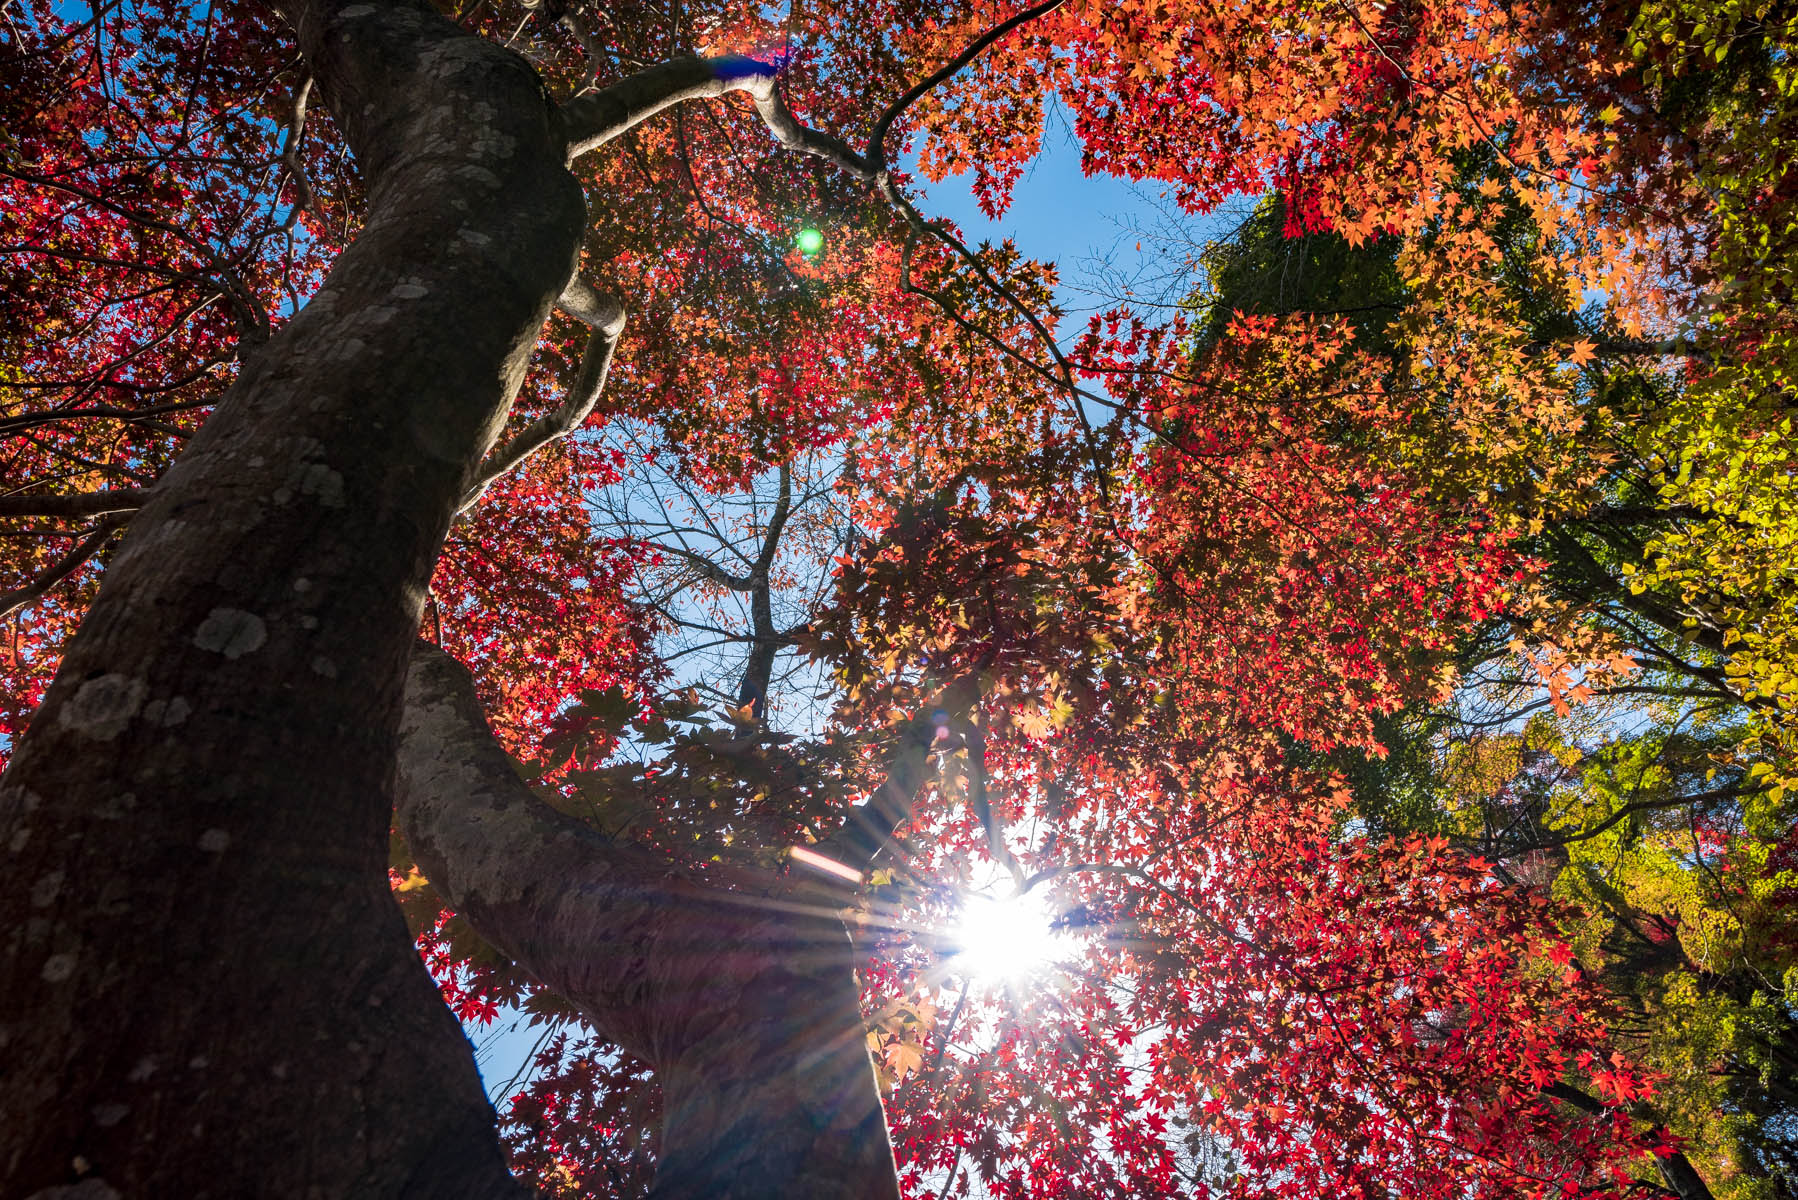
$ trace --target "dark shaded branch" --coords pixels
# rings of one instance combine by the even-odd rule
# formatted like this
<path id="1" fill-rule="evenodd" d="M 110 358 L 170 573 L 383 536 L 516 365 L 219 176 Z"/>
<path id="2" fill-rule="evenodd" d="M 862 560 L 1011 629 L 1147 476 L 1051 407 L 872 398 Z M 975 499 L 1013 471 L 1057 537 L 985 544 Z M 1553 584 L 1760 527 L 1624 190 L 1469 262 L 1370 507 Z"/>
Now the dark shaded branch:
<path id="1" fill-rule="evenodd" d="M 596 80 L 598 70 L 604 59 L 603 51 L 584 21 L 573 11 L 563 12 L 558 22 L 576 39 L 589 63 L 575 89 L 578 93 Z"/>
<path id="2" fill-rule="evenodd" d="M 778 552 L 781 534 L 792 510 L 792 480 L 790 467 L 784 465 L 780 468 L 777 498 L 765 528 L 763 543 L 751 573 L 752 647 L 739 691 L 739 704 L 750 711 L 745 715 L 753 722 L 765 718 L 767 698 L 775 657 L 784 642 L 775 626 L 772 610 L 771 570 Z"/>
<path id="3" fill-rule="evenodd" d="M 1564 836 L 1548 837 L 1532 837 L 1526 844 L 1501 847 L 1501 852 L 1508 856 L 1564 846 L 1599 836 L 1628 818 L 1639 813 L 1700 805 L 1750 796 L 1765 791 L 1765 787 L 1737 787 L 1732 786 L 1661 800 L 1631 802 L 1622 806 L 1599 823 Z"/>
<path id="4" fill-rule="evenodd" d="M 1660 340 L 1596 337 L 1589 339 L 1597 354 L 1604 357 L 1640 357 L 1692 359 L 1708 365 L 1713 359 L 1713 351 L 1690 338 L 1678 337 Z M 1561 352 L 1566 346 L 1566 339 L 1541 339 L 1526 344 L 1526 351 L 1537 354 Z"/>
<path id="5" fill-rule="evenodd" d="M 913 103 L 960 71 L 993 44 L 1024 24 L 1048 13 L 1061 6 L 1067 0 L 1044 0 L 1039 4 L 1018 13 L 993 27 L 972 42 L 959 54 L 930 75 L 912 86 L 880 115 L 871 133 L 865 159 L 878 170 L 885 170 L 884 142 L 893 124 Z"/>
<path id="6" fill-rule="evenodd" d="M 176 225 L 123 205 L 110 198 L 74 184 L 63 178 L 24 173 L 0 164 L 0 175 L 32 186 L 63 193 L 141 226 L 164 233 L 184 246 L 208 264 L 209 272 L 197 274 L 164 269 L 147 264 L 120 264 L 128 268 L 181 278 L 203 279 L 218 289 L 233 309 L 241 337 L 247 341 L 258 344 L 266 341 L 271 331 L 268 315 L 253 291 L 246 285 L 233 264 L 207 241 Z M 32 246 L 31 251 L 46 252 L 40 247 Z"/>
<path id="7" fill-rule="evenodd" d="M 35 517 L 80 518 L 132 512 L 146 504 L 151 493 L 149 489 L 117 489 L 97 492 L 62 494 L 24 493 L 0 498 L 0 518 Z"/>
<path id="8" fill-rule="evenodd" d="M 1012 877 L 1021 894 L 1025 891 L 1026 878 L 1022 868 L 1010 851 L 1004 839 L 1004 829 L 992 810 L 988 793 L 984 727 L 976 710 L 960 727 L 968 750 L 968 796 L 970 807 L 984 829 L 990 858 Z"/>
<path id="9" fill-rule="evenodd" d="M 1702 510 L 1692 505 L 1680 505 L 1665 507 L 1636 505 L 1620 507 L 1599 507 L 1571 521 L 1576 524 L 1600 526 L 1645 524 L 1658 522 L 1680 520 L 1702 520 L 1708 515 Z"/>
<path id="10" fill-rule="evenodd" d="M 1663 1160 L 1657 1156 L 1656 1164 L 1669 1190 L 1682 1200 L 1714 1200 L 1711 1191 L 1683 1153 L 1676 1150 Z M 1605 1117 L 1608 1108 L 1591 1095 L 1569 1084 L 1558 1082 L 1544 1089 L 1545 1094 L 1594 1117 Z M 1632 1105 L 1632 1115 L 1657 1123 L 1665 1132 L 1665 1127 L 1645 1104 Z"/>
<path id="11" fill-rule="evenodd" d="M 1705 622 L 1702 614 L 1680 611 L 1670 607 L 1652 592 L 1635 593 L 1624 583 L 1616 579 L 1578 538 L 1562 531 L 1554 531 L 1549 539 L 1566 562 L 1576 568 L 1589 584 L 1589 589 L 1580 589 L 1587 602 L 1600 602 L 1609 599 L 1626 609 L 1654 623 L 1676 637 L 1686 640 L 1723 657 L 1728 657 L 1730 652 L 1723 642 L 1722 631 Z M 1695 626 L 1688 626 L 1686 620 L 1689 616 L 1698 622 Z"/>
<path id="12" fill-rule="evenodd" d="M 125 514 L 113 514 L 106 517 L 89 536 L 21 588 L 0 594 L 0 620 L 42 598 L 50 590 L 65 579 L 102 548 L 115 532 L 130 519 Z"/>

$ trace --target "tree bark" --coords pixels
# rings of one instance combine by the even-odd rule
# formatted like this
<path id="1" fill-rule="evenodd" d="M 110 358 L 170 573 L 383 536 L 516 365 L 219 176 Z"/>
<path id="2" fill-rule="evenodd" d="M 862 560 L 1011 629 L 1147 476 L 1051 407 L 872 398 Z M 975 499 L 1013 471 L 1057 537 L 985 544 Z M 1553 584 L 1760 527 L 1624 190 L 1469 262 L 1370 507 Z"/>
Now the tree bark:
<path id="1" fill-rule="evenodd" d="M 384 882 L 391 785 L 405 667 L 430 575 L 450 520 L 517 387 L 547 310 L 573 272 L 584 207 L 539 80 L 517 55 L 463 33 L 422 3 L 299 1 L 288 10 L 309 69 L 352 147 L 370 191 L 369 222 L 310 303 L 249 360 L 216 412 L 148 498 L 0 786 L 0 838 L 9 885 L 0 896 L 0 1195 L 169 1196 L 489 1196 L 514 1194 L 466 1041 L 420 965 Z"/>
<path id="2" fill-rule="evenodd" d="M 663 1198 L 894 1200 L 898 1187 L 878 1089 L 867 1054 L 850 942 L 829 895 L 798 880 L 759 876 L 704 883 L 687 878 L 656 853 L 611 839 L 537 801 L 489 732 L 465 669 L 432 646 L 420 645 L 411 667 L 399 759 L 399 825 L 427 878 L 473 926 L 530 974 L 582 1009 L 597 1030 L 654 1067 L 665 1097 L 661 1158 L 651 1196 Z"/>
<path id="3" fill-rule="evenodd" d="M 1656 1158 L 1656 1166 L 1668 1190 L 1681 1200 L 1713 1200 L 1713 1196 L 1705 1182 L 1683 1153 L 1674 1151 L 1665 1158 Z M 1544 1090 L 1547 1094 L 1595 1117 L 1605 1116 L 1606 1108 L 1595 1097 L 1569 1084 L 1556 1083 Z M 1637 1104 L 1632 1113 L 1640 1119 L 1659 1122 L 1647 1105 Z"/>

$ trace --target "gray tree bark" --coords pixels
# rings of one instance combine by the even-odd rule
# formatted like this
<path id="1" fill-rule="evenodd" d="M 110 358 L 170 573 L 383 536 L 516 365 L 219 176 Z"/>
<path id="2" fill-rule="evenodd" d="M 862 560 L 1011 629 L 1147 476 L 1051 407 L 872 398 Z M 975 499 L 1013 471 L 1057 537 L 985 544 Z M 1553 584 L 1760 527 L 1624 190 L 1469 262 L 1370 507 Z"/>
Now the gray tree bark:
<path id="1" fill-rule="evenodd" d="M 399 760 L 399 826 L 428 879 L 472 925 L 525 970 L 582 1009 L 596 1029 L 653 1066 L 664 1093 L 664 1124 L 654 1196 L 879 1200 L 898 1197 L 894 1166 L 876 1081 L 868 1058 L 850 942 L 836 911 L 842 897 L 808 887 L 802 878 L 761 876 L 696 883 L 647 848 L 610 840 L 539 802 L 521 782 L 487 727 L 465 670 L 442 652 L 421 643 L 411 667 Z"/>
<path id="2" fill-rule="evenodd" d="M 240 378 L 139 513 L 0 788 L 6 887 L 0 890 L 0 1195 L 177 1196 L 500 1196 L 514 1194 L 466 1041 L 419 963 L 384 881 L 393 770 L 405 666 L 444 531 L 511 401 L 550 305 L 572 275 L 584 211 L 551 105 L 533 71 L 513 53 L 465 34 L 422 3 L 299 0 L 286 12 L 319 88 L 350 143 L 370 192 L 367 225 L 309 304 L 246 362 Z"/>
<path id="3" fill-rule="evenodd" d="M 296 0 L 287 14 L 319 89 L 354 151 L 371 195 L 367 224 L 310 303 L 257 353 L 177 465 L 150 491 L 125 497 L 131 531 L 0 787 L 8 879 L 0 904 L 0 1187 L 4 1196 L 509 1196 L 523 1191 L 507 1174 L 466 1041 L 419 962 L 385 883 L 397 761 L 404 821 L 421 865 L 480 931 L 658 1069 L 666 1103 L 657 1197 L 897 1197 L 892 1155 L 863 1033 L 849 942 L 830 897 L 769 880 L 700 887 L 643 849 L 607 842 L 531 798 L 490 736 L 462 668 L 433 651 L 406 670 L 430 576 L 451 519 L 494 471 L 578 423 L 597 392 L 622 323 L 617 312 L 593 318 L 592 367 L 558 419 L 484 463 L 551 304 L 571 283 L 584 212 L 567 161 L 677 101 L 747 89 L 779 140 L 816 154 L 840 148 L 790 119 L 764 65 L 739 59 L 666 63 L 558 111 L 522 58 L 462 32 L 422 3 Z M 895 777 L 920 776 L 928 739 L 900 750 Z"/>

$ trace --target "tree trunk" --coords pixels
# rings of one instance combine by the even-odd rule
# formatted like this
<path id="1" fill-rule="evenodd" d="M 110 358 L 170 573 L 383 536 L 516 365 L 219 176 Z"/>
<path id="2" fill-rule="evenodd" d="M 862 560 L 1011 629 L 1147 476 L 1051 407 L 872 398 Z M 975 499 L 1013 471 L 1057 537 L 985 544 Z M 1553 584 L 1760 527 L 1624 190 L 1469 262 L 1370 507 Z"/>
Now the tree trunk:
<path id="1" fill-rule="evenodd" d="M 733 879 L 730 887 L 691 881 L 648 849 L 612 840 L 540 803 L 521 782 L 487 728 L 465 669 L 434 647 L 419 647 L 409 680 L 399 762 L 399 825 L 426 875 L 474 927 L 533 976 L 581 1008 L 598 1031 L 654 1066 L 665 1097 L 661 1157 L 652 1195 L 661 1199 L 897 1200 L 896 1176 L 877 1085 L 868 1059 L 850 942 L 835 909 L 842 901 L 796 880 L 759 876 Z"/>
<path id="2" fill-rule="evenodd" d="M 1669 1192 L 1683 1200 L 1715 1200 L 1705 1182 L 1683 1153 L 1674 1151 L 1665 1158 L 1656 1158 L 1656 1166 Z M 1545 1093 L 1595 1117 L 1603 1117 L 1607 1110 L 1595 1097 L 1569 1084 L 1556 1083 L 1545 1089 Z M 1643 1120 L 1659 1122 L 1647 1105 L 1639 1103 L 1634 1106 L 1632 1115 Z"/>
<path id="3" fill-rule="evenodd" d="M 307 64 L 356 154 L 371 196 L 368 223 L 314 298 L 277 337 L 248 356 L 240 378 L 143 508 L 0 787 L 0 833 L 8 885 L 0 896 L 0 1195 L 53 1197 L 79 1181 L 81 1196 L 485 1196 L 514 1194 L 466 1041 L 420 965 L 384 882 L 393 766 L 405 664 L 447 523 L 515 391 L 549 306 L 571 275 L 584 211 L 538 79 L 518 56 L 461 32 L 423 4 L 301 2 L 289 9 Z"/>

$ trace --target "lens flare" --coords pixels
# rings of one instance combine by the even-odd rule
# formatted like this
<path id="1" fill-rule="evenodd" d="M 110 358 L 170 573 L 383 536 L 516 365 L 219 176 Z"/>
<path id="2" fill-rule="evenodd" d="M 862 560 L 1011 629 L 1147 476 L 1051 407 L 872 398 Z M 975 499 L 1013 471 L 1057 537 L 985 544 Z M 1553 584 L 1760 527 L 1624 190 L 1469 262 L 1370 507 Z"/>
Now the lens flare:
<path id="1" fill-rule="evenodd" d="M 823 234 L 817 228 L 800 228 L 795 238 L 795 243 L 800 252 L 808 257 L 814 255 L 820 251 L 824 241 Z"/>
<path id="2" fill-rule="evenodd" d="M 1066 955 L 1071 949 L 1068 937 L 1053 927 L 1054 918 L 1040 893 L 1003 897 L 973 896 L 967 900 L 955 936 L 961 966 L 971 977 L 996 982 L 1014 981 Z"/>

